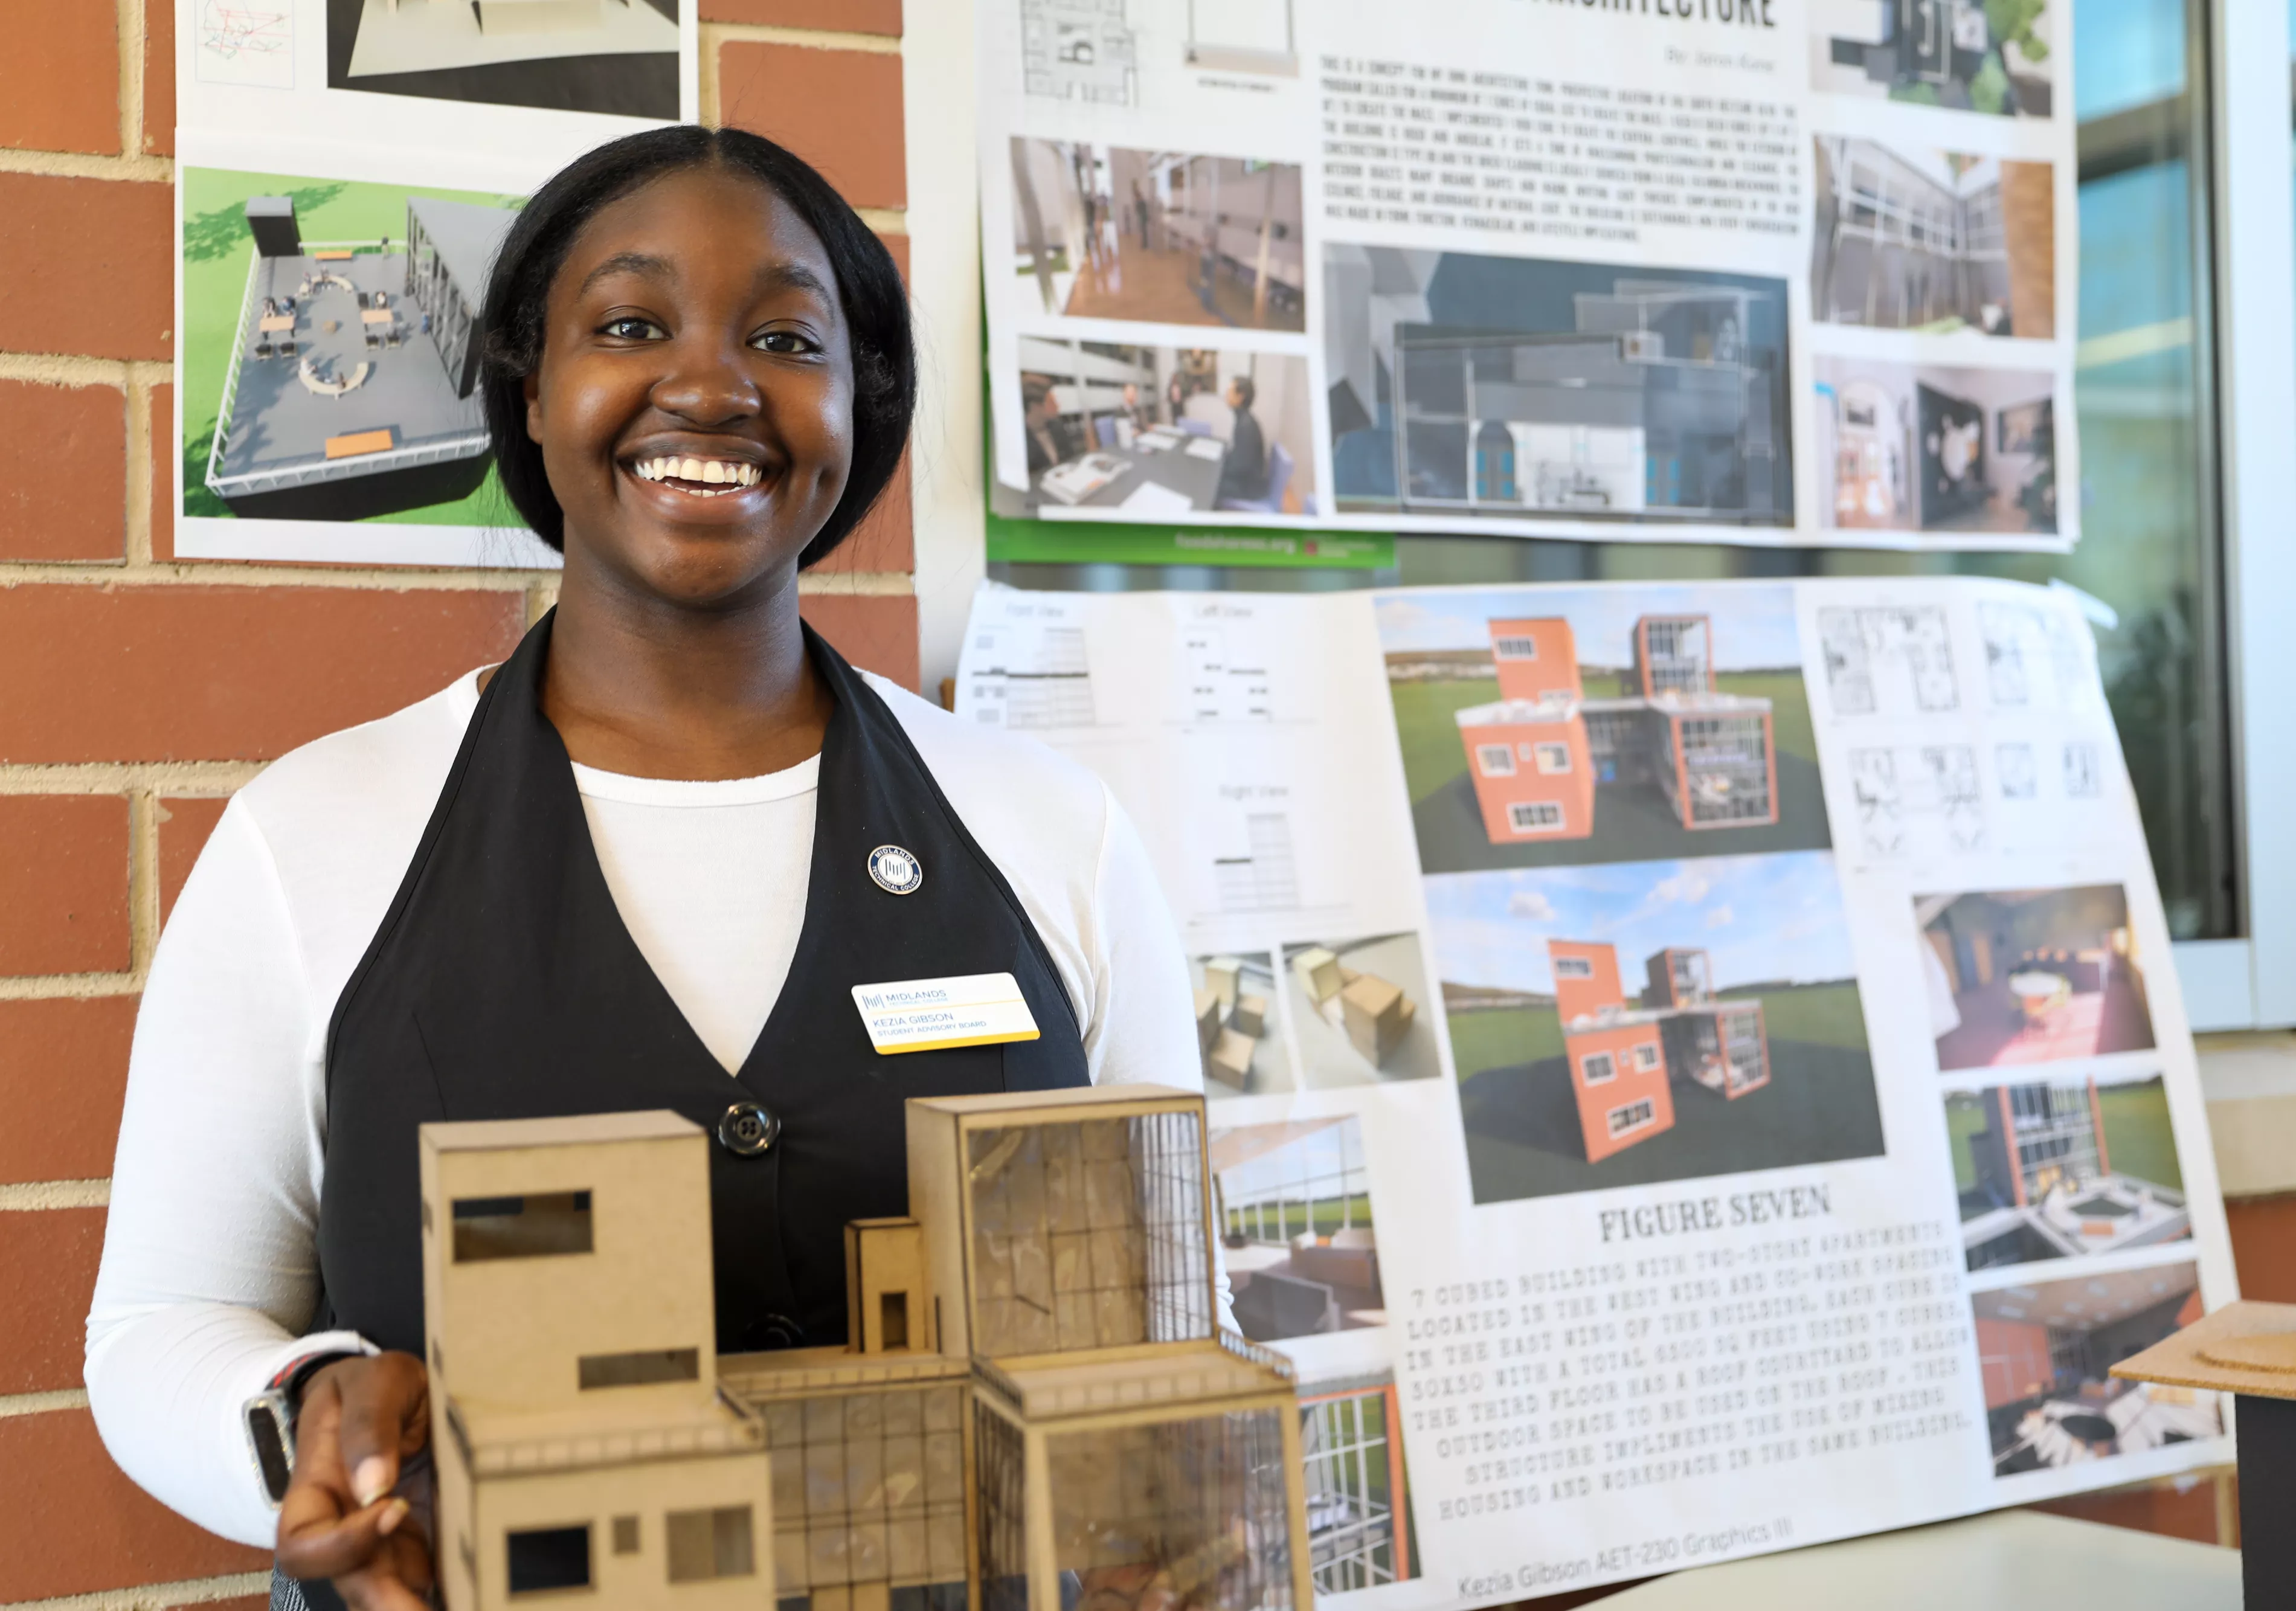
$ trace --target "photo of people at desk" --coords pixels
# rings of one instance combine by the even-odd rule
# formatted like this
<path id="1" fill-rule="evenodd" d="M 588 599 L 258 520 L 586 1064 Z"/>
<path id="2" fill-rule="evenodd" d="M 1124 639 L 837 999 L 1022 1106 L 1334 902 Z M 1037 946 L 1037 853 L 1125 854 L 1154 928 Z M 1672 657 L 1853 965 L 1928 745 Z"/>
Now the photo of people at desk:
<path id="1" fill-rule="evenodd" d="M 1021 388 L 1031 501 L 1040 507 L 1116 508 L 1150 520 L 1188 511 L 1307 515 L 1317 514 L 1308 372 L 1301 358 L 1260 353 L 1141 347 L 1022 336 Z"/>
<path id="2" fill-rule="evenodd" d="M 1073 316 L 1300 332 L 1305 326 L 1300 167 L 1295 164 L 1016 137 L 1013 143 L 1015 272 L 1036 285 L 1043 311 Z"/>

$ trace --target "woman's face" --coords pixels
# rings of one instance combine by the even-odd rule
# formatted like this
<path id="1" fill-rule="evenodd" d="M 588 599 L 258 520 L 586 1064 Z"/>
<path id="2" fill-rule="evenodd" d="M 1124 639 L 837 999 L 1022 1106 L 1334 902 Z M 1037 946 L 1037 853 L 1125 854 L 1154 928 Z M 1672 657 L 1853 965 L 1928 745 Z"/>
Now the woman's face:
<path id="1" fill-rule="evenodd" d="M 784 576 L 840 499 L 852 455 L 853 366 L 832 267 L 818 238 L 778 196 L 751 178 L 715 168 L 665 175 L 601 210 L 577 235 L 549 291 L 541 363 L 526 382 L 528 433 L 541 446 L 548 481 L 563 511 L 569 563 L 594 563 L 645 593 L 686 605 L 733 602 L 761 580 Z"/>

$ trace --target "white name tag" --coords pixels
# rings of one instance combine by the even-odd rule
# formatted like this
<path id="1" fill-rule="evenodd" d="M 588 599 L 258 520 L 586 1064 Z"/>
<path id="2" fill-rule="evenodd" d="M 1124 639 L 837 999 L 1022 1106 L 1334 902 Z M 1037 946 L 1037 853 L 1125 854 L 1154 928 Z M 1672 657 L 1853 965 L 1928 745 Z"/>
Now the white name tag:
<path id="1" fill-rule="evenodd" d="M 965 976 L 856 986 L 852 993 L 875 1050 L 883 1055 L 1035 1040 L 1039 1032 L 1013 976 L 1007 972 Z"/>

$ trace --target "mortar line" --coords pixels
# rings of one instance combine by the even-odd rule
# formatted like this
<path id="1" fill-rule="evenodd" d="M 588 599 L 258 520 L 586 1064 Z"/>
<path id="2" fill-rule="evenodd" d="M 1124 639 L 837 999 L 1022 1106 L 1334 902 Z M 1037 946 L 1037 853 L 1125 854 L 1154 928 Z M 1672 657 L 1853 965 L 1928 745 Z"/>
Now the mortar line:
<path id="1" fill-rule="evenodd" d="M 0 1000 L 83 999 L 141 993 L 144 976 L 134 973 L 109 973 L 0 977 Z"/>
<path id="2" fill-rule="evenodd" d="M 125 390 L 132 378 L 141 378 L 152 384 L 172 377 L 171 364 L 163 360 L 99 358 L 84 355 L 0 352 L 0 379 L 71 388 L 103 383 Z"/>
<path id="3" fill-rule="evenodd" d="M 140 975 L 148 972 L 160 926 L 158 849 L 158 812 L 155 792 L 149 783 L 139 783 L 129 790 L 130 828 L 128 880 L 132 971 Z"/>
<path id="4" fill-rule="evenodd" d="M 265 1571 L 135 1586 L 43 1599 L 12 1602 L 4 1611 L 161 1611 L 165 1608 L 267 1593 L 271 1582 L 269 1571 Z"/>
<path id="5" fill-rule="evenodd" d="M 108 1206 L 111 1187 L 108 1179 L 84 1179 L 0 1184 L 0 1212 L 45 1212 Z"/>
<path id="6" fill-rule="evenodd" d="M 158 155 L 121 155 L 36 151 L 10 148 L 0 150 L 0 171 L 49 177 L 95 178 L 100 180 L 173 183 L 174 160 Z"/>
<path id="7" fill-rule="evenodd" d="M 85 1390 L 76 1388 L 0 1396 L 0 1418 L 64 1410 L 86 1408 L 87 1401 Z M 20 1611 L 20 1604 L 9 1607 L 7 1611 Z M 31 1605 L 64 1603 L 60 1601 L 35 1602 Z"/>
<path id="8" fill-rule="evenodd" d="M 118 0 L 120 62 L 119 106 L 121 123 L 121 153 L 131 158 L 144 158 L 142 127 L 144 104 L 144 0 Z M 156 0 L 160 4 L 172 4 L 174 0 Z"/>
<path id="9" fill-rule="evenodd" d="M 139 787 L 149 787 L 157 795 L 190 798 L 226 796 L 252 780 L 268 763 L 264 761 L 222 760 L 208 761 L 39 763 L 23 762 L 0 763 L 0 794 L 120 794 Z"/>
<path id="10" fill-rule="evenodd" d="M 126 499 L 124 564 L 134 568 L 153 563 L 153 535 L 151 514 L 153 501 L 154 444 L 151 425 L 152 386 L 130 373 L 125 390 L 127 459 L 124 479 Z"/>

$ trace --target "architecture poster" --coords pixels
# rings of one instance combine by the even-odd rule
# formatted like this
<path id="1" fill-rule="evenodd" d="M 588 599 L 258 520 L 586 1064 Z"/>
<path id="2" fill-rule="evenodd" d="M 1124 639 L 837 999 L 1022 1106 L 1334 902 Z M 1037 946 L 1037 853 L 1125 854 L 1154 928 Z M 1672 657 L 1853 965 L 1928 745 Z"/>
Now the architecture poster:
<path id="1" fill-rule="evenodd" d="M 2237 1295 L 2196 1065 L 2144 842 L 2084 619 L 2062 594 L 1995 580 L 1840 580 L 1464 587 L 1324 596 L 981 591 L 956 686 L 962 718 L 1031 733 L 1100 772 L 1140 827 L 1190 951 L 1221 1229 L 1241 1326 L 1297 1368 L 1317 1588 L 1374 1611 L 1482 1606 L 2196 1469 L 2226 1458 L 2224 1410 L 2210 1395 L 2114 1382 L 2111 1365 Z"/>
<path id="2" fill-rule="evenodd" d="M 1403 29 L 1373 0 L 1259 0 L 1217 8 L 1164 0 L 986 0 L 975 9 L 992 473 L 992 557 L 1097 559 L 1152 525 L 1194 540 L 1270 529 L 1326 534 L 1463 531 L 1606 540 L 2058 550 L 2078 538 L 2078 451 L 2070 407 L 2077 278 L 2070 6 L 2060 1 L 1714 0 L 1693 8 L 1436 1 Z"/>

